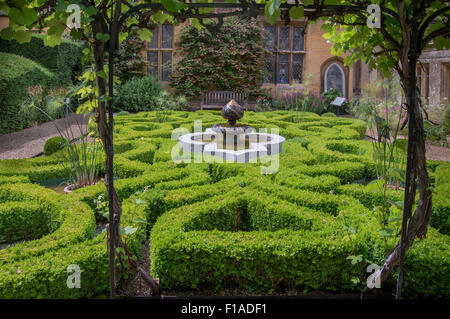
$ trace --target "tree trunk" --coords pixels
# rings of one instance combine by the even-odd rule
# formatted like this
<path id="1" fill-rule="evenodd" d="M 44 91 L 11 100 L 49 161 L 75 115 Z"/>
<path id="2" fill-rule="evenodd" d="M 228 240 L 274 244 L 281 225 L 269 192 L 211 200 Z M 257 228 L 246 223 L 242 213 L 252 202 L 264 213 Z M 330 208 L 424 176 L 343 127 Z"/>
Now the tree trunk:
<path id="1" fill-rule="evenodd" d="M 403 281 L 403 263 L 406 252 L 413 244 L 415 237 L 424 238 L 427 231 L 427 227 L 431 213 L 431 196 L 430 183 L 426 163 L 425 144 L 423 122 L 421 111 L 419 107 L 419 95 L 417 91 L 415 70 L 420 52 L 418 52 L 414 37 L 417 37 L 417 33 L 413 30 L 410 35 L 412 40 L 409 47 L 408 54 L 401 55 L 402 69 L 401 80 L 404 91 L 407 98 L 408 120 L 408 142 L 406 174 L 403 215 L 402 221 L 401 240 L 387 258 L 381 270 L 376 278 L 372 278 L 374 283 L 378 280 L 384 282 L 393 271 L 395 266 L 399 264 L 399 273 L 396 297 L 401 299 L 401 289 Z M 416 183 L 418 183 L 419 191 L 419 199 L 418 204 L 413 216 L 411 218 L 412 208 L 415 202 L 416 188 Z"/>
<path id="2" fill-rule="evenodd" d="M 116 278 L 116 268 L 115 264 L 116 256 L 116 245 L 113 239 L 117 236 L 115 220 L 115 204 L 113 199 L 115 192 L 113 182 L 113 145 L 112 134 L 110 134 L 110 128 L 107 122 L 106 103 L 104 99 L 98 101 L 96 120 L 98 127 L 99 135 L 103 145 L 106 157 L 106 179 L 105 183 L 106 185 L 109 203 L 108 247 L 109 259 L 110 285 L 110 298 L 113 298 L 115 294 Z M 93 43 L 93 51 L 96 76 L 97 93 L 98 97 L 106 97 L 107 93 L 107 85 L 106 80 L 102 77 L 98 76 L 98 72 L 104 71 L 105 47 L 105 43 L 101 41 L 97 40 Z M 92 24 L 94 33 L 107 33 L 107 30 L 103 30 L 101 23 L 95 19 Z"/>
<path id="3" fill-rule="evenodd" d="M 132 254 L 121 238 L 120 223 L 122 209 L 119 197 L 114 187 L 114 172 L 113 161 L 114 157 L 113 140 L 113 130 L 114 126 L 113 109 L 114 84 L 113 80 L 114 72 L 114 53 L 117 47 L 119 32 L 119 22 L 121 3 L 118 2 L 114 11 L 114 18 L 112 22 L 110 31 L 105 29 L 100 16 L 91 23 L 94 33 L 110 33 L 110 39 L 108 45 L 109 62 L 108 83 L 104 77 L 98 77 L 98 71 L 104 71 L 105 47 L 105 43 L 101 41 L 95 41 L 93 45 L 93 49 L 98 95 L 102 99 L 98 101 L 98 105 L 96 119 L 98 126 L 99 135 L 103 145 L 106 157 L 106 174 L 105 183 L 109 205 L 108 244 L 110 281 L 110 288 L 109 297 L 114 299 L 116 287 L 116 247 L 122 247 L 125 254 L 118 254 L 120 262 L 122 257 L 127 258 L 129 264 L 134 272 L 142 277 L 151 290 L 152 294 L 159 294 L 159 287 L 157 282 L 143 270 L 133 258 Z M 106 97 L 108 94 L 108 110 L 106 107 Z"/>

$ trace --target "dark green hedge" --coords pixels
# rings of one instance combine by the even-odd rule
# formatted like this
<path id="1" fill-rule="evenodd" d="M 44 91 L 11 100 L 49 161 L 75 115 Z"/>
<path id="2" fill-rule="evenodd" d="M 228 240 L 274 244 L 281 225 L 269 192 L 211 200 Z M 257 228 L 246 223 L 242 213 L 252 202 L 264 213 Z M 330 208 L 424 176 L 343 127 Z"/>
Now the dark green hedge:
<path id="1" fill-rule="evenodd" d="M 436 187 L 433 196 L 432 214 L 430 222 L 431 226 L 437 228 L 441 233 L 445 234 L 450 235 L 450 183 L 446 183 Z"/>
<path id="2" fill-rule="evenodd" d="M 76 77 L 80 75 L 82 70 L 82 63 L 81 61 L 84 44 L 66 40 L 62 40 L 61 44 L 54 47 L 44 46 L 43 35 L 33 34 L 30 42 L 21 44 L 14 40 L 8 40 L 0 39 L 0 47 L 2 52 L 18 55 L 29 59 L 39 64 L 53 72 L 58 79 L 60 85 L 68 85 L 75 81 Z"/>
<path id="3" fill-rule="evenodd" d="M 25 114 L 21 112 L 21 107 L 26 97 L 28 87 L 39 84 L 45 88 L 51 87 L 57 84 L 57 79 L 54 74 L 47 69 L 29 59 L 21 57 L 17 55 L 9 54 L 0 52 L 0 135 L 20 130 L 27 126 Z"/>
<path id="4" fill-rule="evenodd" d="M 8 242 L 14 242 L 19 240 L 36 239 L 41 237 L 51 232 L 58 222 L 55 217 L 59 216 L 49 206 L 42 203 L 8 202 L 0 204 L 0 240 L 5 240 Z"/>
<path id="5" fill-rule="evenodd" d="M 435 186 L 433 194 L 433 209 L 430 224 L 444 234 L 450 235 L 450 163 L 441 163 L 441 165 L 437 166 L 435 172 Z"/>
<path id="6" fill-rule="evenodd" d="M 150 76 L 145 76 L 143 77 L 135 77 L 118 85 L 115 94 L 115 98 L 114 109 L 116 112 L 121 111 L 136 112 L 156 110 L 157 99 L 162 90 L 157 78 Z"/>
<path id="7" fill-rule="evenodd" d="M 44 146 L 44 154 L 48 156 L 54 153 L 63 149 L 68 145 L 68 140 L 61 136 L 56 136 L 47 140 Z"/>

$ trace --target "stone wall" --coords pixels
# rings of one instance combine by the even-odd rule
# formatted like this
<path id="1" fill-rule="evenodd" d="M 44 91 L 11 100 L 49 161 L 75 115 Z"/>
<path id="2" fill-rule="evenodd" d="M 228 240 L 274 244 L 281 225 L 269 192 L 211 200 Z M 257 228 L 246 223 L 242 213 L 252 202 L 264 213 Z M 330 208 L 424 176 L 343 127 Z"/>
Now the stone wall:
<path id="1" fill-rule="evenodd" d="M 449 72 L 450 62 L 450 50 L 443 50 L 429 49 L 424 52 L 420 58 L 420 62 L 428 66 L 429 68 L 429 105 L 437 105 L 441 103 L 449 103 L 450 101 L 449 90 L 450 92 L 450 76 Z"/>

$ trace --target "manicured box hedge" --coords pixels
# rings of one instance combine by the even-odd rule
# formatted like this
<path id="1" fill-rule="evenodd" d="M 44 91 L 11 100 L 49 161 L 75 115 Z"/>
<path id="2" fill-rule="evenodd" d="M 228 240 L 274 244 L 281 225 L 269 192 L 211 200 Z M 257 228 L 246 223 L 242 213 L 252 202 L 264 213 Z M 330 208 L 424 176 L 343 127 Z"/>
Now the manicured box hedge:
<path id="1" fill-rule="evenodd" d="M 288 288 L 335 290 L 355 289 L 351 282 L 350 277 L 355 270 L 349 262 L 345 262 L 347 256 L 352 255 L 352 249 L 345 230 L 346 226 L 342 219 L 285 202 L 273 199 L 265 199 L 263 194 L 251 190 L 236 197 L 232 192 L 195 204 L 178 208 L 165 213 L 158 220 L 152 231 L 152 246 L 153 274 L 162 279 L 162 286 L 167 289 L 206 288 L 218 290 L 237 286 L 252 291 L 274 291 L 281 285 Z M 407 260 L 406 269 L 411 274 L 406 284 L 412 295 L 448 295 L 448 279 L 436 279 L 440 274 L 445 277 L 444 272 L 449 269 L 448 250 L 442 255 L 443 250 L 448 249 L 448 243 L 437 240 L 427 245 L 430 252 L 422 257 L 415 250 Z M 355 249 L 355 254 L 362 254 L 365 259 L 378 261 L 374 251 L 373 241 L 380 243 L 380 238 L 374 237 L 376 227 L 374 219 L 358 218 L 365 211 L 355 203 L 355 209 L 348 209 L 348 217 L 355 217 L 352 226 L 360 229 L 352 239 Z M 427 282 L 424 269 L 430 270 L 429 274 L 434 280 L 432 284 Z M 422 279 L 421 288 L 414 287 L 411 283 Z M 419 242 L 417 250 L 422 251 L 423 245 Z M 432 232 L 433 240 L 440 237 Z M 435 254 L 440 255 L 435 259 L 431 258 Z"/>
<path id="2" fill-rule="evenodd" d="M 24 43 L 21 44 L 14 40 L 6 40 L 0 39 L 0 46 L 2 52 L 18 55 L 29 59 L 53 72 L 58 79 L 59 82 L 65 85 L 72 84 L 75 77 L 80 75 L 82 70 L 81 68 L 82 64 L 81 61 L 84 44 L 63 39 L 60 45 L 53 47 L 45 46 L 43 40 L 44 36 L 39 34 L 33 34 L 30 42 Z"/>
<path id="3" fill-rule="evenodd" d="M 436 178 L 434 191 L 433 194 L 433 211 L 430 223 L 434 227 L 438 229 L 441 233 L 445 234 L 450 235 L 450 167 L 450 163 L 446 163 L 440 165 L 436 167 L 435 174 Z"/>
<path id="4" fill-rule="evenodd" d="M 385 242 L 379 232 L 382 227 L 373 213 L 373 207 L 381 203 L 381 196 L 353 182 L 376 175 L 371 159 L 371 144 L 360 140 L 365 134 L 365 123 L 351 119 L 304 114 L 302 123 L 296 123 L 296 113 L 285 111 L 266 113 L 246 113 L 243 122 L 251 123 L 254 128 L 278 128 L 286 138 L 276 174 L 262 175 L 259 167 L 264 164 L 174 163 L 171 155 L 180 153 L 176 139 L 181 129 L 193 130 L 194 120 L 203 120 L 203 130 L 215 123 L 223 122 L 218 111 L 184 112 L 149 112 L 116 117 L 115 138 L 115 186 L 123 206 L 122 225 L 135 229 L 134 233 L 123 236 L 133 253 L 140 257 L 142 240 L 150 236 L 151 274 L 160 279 L 162 289 L 240 289 L 259 292 L 271 292 L 281 289 L 336 291 L 359 291 L 360 287 L 351 281 L 354 276 L 362 275 L 347 257 L 354 254 L 363 256 L 363 271 L 367 261 L 381 265 L 385 256 Z M 54 217 L 39 219 L 27 233 L 28 241 L 0 250 L 0 298 L 27 298 L 88 297 L 104 293 L 108 287 L 108 259 L 104 234 L 96 235 L 96 199 L 107 191 L 102 183 L 79 189 L 68 195 L 62 195 L 29 182 L 66 177 L 56 154 L 41 158 L 0 161 L 0 208 L 23 215 L 47 205 Z M 406 257 L 405 272 L 405 294 L 409 297 L 449 297 L 450 245 L 448 234 L 448 187 L 450 180 L 443 162 L 430 162 L 430 168 L 436 181 L 431 226 L 426 239 L 416 241 Z M 66 287 L 67 267 L 76 263 L 82 268 L 81 289 L 70 289 Z M 388 190 L 388 199 L 401 202 L 404 194 L 400 191 Z M 389 238 L 387 244 L 392 249 L 399 238 Z M 389 287 L 395 283 L 391 280 L 386 283 Z"/>
<path id="5" fill-rule="evenodd" d="M 21 56 L 17 55 L 0 52 L 0 106 L 0 135 L 19 130 L 25 127 L 27 123 L 24 122 L 24 114 L 20 113 L 21 106 L 25 99 L 28 87 L 39 84 L 44 87 L 51 87 L 56 85 L 57 80 L 54 73 L 39 64 Z"/>

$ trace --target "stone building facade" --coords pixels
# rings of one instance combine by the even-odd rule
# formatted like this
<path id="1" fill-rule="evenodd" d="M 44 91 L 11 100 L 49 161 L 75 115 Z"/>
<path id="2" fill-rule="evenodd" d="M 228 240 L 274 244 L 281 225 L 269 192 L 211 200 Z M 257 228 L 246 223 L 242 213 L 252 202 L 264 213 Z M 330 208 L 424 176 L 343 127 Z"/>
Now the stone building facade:
<path id="1" fill-rule="evenodd" d="M 273 96 L 280 96 L 287 92 L 303 87 L 307 83 L 310 90 L 317 93 L 321 93 L 332 87 L 338 87 L 348 100 L 363 93 L 370 81 L 376 81 L 376 70 L 371 70 L 366 64 L 359 62 L 350 68 L 344 65 L 343 58 L 331 55 L 330 50 L 332 44 L 323 38 L 322 23 L 307 24 L 302 19 L 291 22 L 288 26 L 281 22 L 273 26 L 266 24 L 261 16 L 260 21 L 266 40 L 266 46 L 273 54 L 272 58 L 266 57 L 265 66 L 269 74 L 261 85 L 269 90 Z M 423 54 L 417 67 L 418 83 L 423 97 L 428 105 L 450 104 L 450 50 L 427 49 Z M 164 24 L 157 27 L 153 32 L 154 36 L 151 43 L 145 43 L 145 49 L 142 53 L 147 61 L 146 73 L 157 74 L 164 87 L 168 87 L 173 63 L 176 58 L 174 52 L 180 30 L 185 24 L 176 25 Z M 0 30 L 8 26 L 10 19 L 0 10 Z"/>
<path id="2" fill-rule="evenodd" d="M 342 58 L 330 54 L 331 43 L 327 42 L 322 36 L 321 23 L 313 24 L 306 24 L 304 20 L 299 20 L 292 22 L 287 26 L 282 22 L 271 25 L 265 24 L 262 17 L 260 23 L 265 41 L 265 46 L 272 54 L 266 54 L 264 64 L 264 80 L 261 86 L 268 89 L 272 96 L 281 96 L 286 92 L 305 87 L 305 83 L 308 83 L 308 89 L 316 93 L 320 93 L 334 87 L 338 87 L 346 98 L 352 98 L 361 92 L 362 79 L 369 77 L 363 75 L 370 70 L 360 63 L 351 68 L 345 66 Z M 152 31 L 153 35 L 152 43 L 146 43 L 144 55 L 147 60 L 147 74 L 157 75 L 164 87 L 168 87 L 173 63 L 176 58 L 174 54 L 178 40 L 177 36 L 184 25 L 174 26 L 167 24 L 156 26 Z"/>
<path id="3" fill-rule="evenodd" d="M 268 89 L 272 96 L 279 97 L 287 92 L 303 88 L 307 84 L 309 90 L 316 93 L 321 93 L 333 87 L 339 88 L 347 99 L 363 94 L 368 84 L 378 79 L 377 70 L 371 70 L 368 65 L 360 61 L 351 67 L 344 66 L 343 57 L 334 56 L 330 52 L 332 44 L 323 38 L 322 21 L 315 24 L 308 24 L 302 19 L 294 21 L 286 26 L 284 22 L 279 22 L 272 26 L 265 23 L 262 16 L 259 21 L 265 38 L 266 48 L 273 53 L 265 58 L 264 69 L 265 79 L 261 86 Z M 434 105 L 441 103 L 448 103 L 450 86 L 450 50 L 443 50 L 429 49 L 420 58 L 421 63 L 417 68 L 418 79 L 422 95 L 429 104 Z M 170 75 L 173 63 L 176 58 L 174 54 L 179 32 L 184 25 L 175 26 L 163 24 L 153 30 L 154 37 L 151 43 L 146 43 L 146 49 L 143 53 L 147 60 L 147 74 L 157 74 L 164 87 L 169 87 Z"/>

